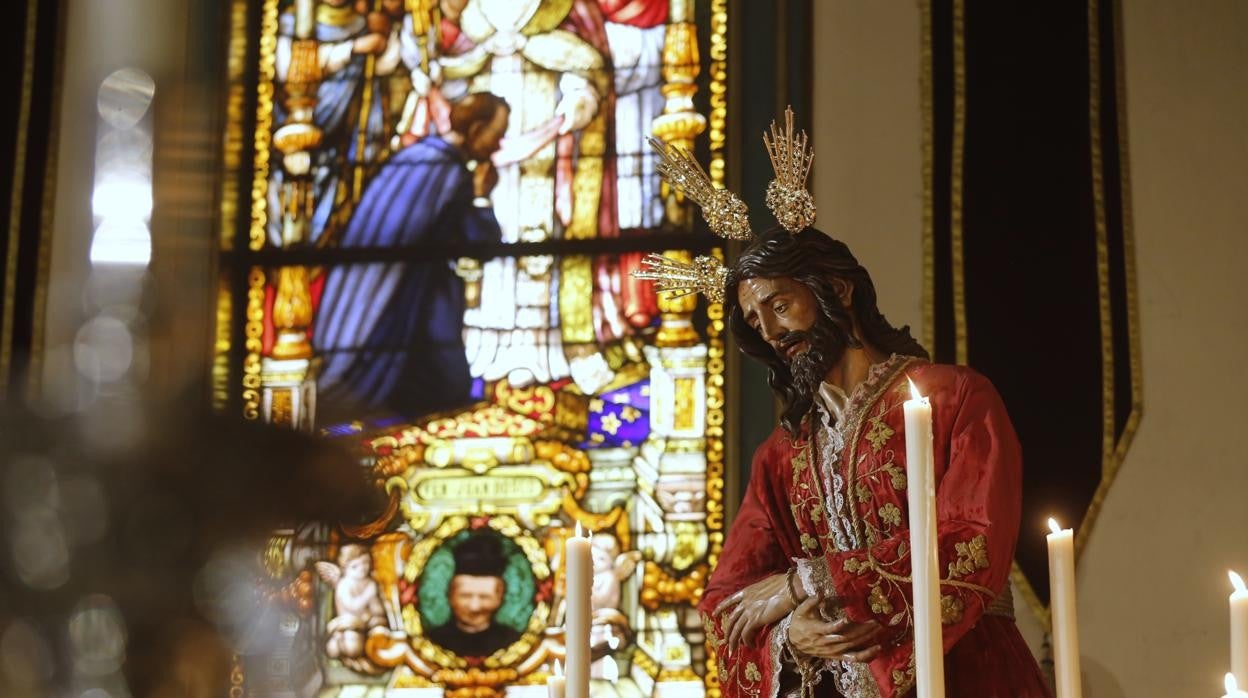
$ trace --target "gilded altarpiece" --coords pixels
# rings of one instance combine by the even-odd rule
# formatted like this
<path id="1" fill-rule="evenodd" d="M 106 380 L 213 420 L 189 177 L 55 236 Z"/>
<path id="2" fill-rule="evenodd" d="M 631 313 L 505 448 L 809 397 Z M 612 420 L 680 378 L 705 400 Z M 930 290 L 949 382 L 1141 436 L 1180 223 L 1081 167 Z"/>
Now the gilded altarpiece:
<path id="1" fill-rule="evenodd" d="M 261 590 L 281 607 L 278 640 L 261 661 L 241 662 L 235 681 L 239 693 L 338 696 L 544 696 L 555 661 L 564 657 L 562 543 L 578 525 L 593 532 L 595 695 L 718 696 L 714 666 L 694 607 L 722 541 L 724 320 L 720 304 L 656 297 L 650 284 L 631 277 L 645 252 L 720 254 L 684 202 L 659 182 L 649 135 L 705 153 L 713 179 L 723 178 L 727 9 L 725 0 L 268 0 L 258 3 L 232 3 L 213 400 L 220 409 L 349 443 L 388 505 L 369 523 L 298 525 L 275 533 L 264 552 Z M 476 134 L 455 111 L 482 92 L 506 100 L 505 134 L 487 158 L 474 158 L 461 135 Z M 602 678 L 607 655 L 619 666 L 619 682 Z M 492 167 L 494 183 L 478 189 L 481 167 Z M 485 237 L 466 234 L 484 220 Z"/>

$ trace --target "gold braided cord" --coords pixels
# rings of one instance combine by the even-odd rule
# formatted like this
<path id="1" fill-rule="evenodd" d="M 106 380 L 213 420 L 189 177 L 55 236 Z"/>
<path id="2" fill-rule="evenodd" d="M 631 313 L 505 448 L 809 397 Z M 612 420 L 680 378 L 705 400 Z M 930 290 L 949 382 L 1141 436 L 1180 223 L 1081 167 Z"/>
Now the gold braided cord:
<path id="1" fill-rule="evenodd" d="M 748 208 L 742 200 L 730 191 L 716 187 L 706 172 L 688 150 L 673 144 L 664 143 L 653 137 L 648 137 L 648 143 L 662 156 L 657 167 L 660 174 L 668 183 L 701 207 L 703 217 L 714 234 L 730 240 L 749 240 L 753 237 L 748 218 Z"/>
<path id="2" fill-rule="evenodd" d="M 655 281 L 660 292 L 669 292 L 674 299 L 701 292 L 713 303 L 723 303 L 725 296 L 725 289 L 729 270 L 718 259 L 708 256 L 698 256 L 690 263 L 655 254 L 649 254 L 643 260 L 643 269 L 631 272 L 635 278 Z"/>
<path id="3" fill-rule="evenodd" d="M 793 110 L 786 107 L 784 129 L 780 131 L 774 119 L 770 127 L 770 136 L 764 132 L 763 141 L 775 172 L 775 179 L 769 184 L 766 194 L 766 204 L 782 226 L 791 233 L 797 233 L 815 223 L 816 209 L 811 193 L 806 189 L 806 183 L 813 160 L 814 155 L 805 130 L 795 134 L 793 124 Z"/>

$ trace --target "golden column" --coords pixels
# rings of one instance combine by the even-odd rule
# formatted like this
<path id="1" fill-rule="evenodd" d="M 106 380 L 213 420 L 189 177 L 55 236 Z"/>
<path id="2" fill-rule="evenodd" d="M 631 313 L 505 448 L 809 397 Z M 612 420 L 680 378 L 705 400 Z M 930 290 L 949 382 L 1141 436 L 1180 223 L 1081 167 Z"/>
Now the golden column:
<path id="1" fill-rule="evenodd" d="M 692 152 L 695 138 L 706 129 L 707 119 L 695 109 L 693 99 L 697 91 L 696 80 L 700 72 L 700 59 L 697 40 L 697 28 L 693 20 L 693 0 L 673 0 L 670 5 L 669 20 L 664 39 L 663 66 L 664 85 L 660 88 L 665 98 L 664 111 L 655 118 L 652 126 L 654 137 Z M 697 343 L 698 338 L 690 320 L 698 302 L 695 295 L 674 299 L 660 293 L 658 303 L 662 319 L 655 342 L 660 346 L 689 346 Z M 664 180 L 661 190 L 665 200 L 665 213 L 670 224 L 686 230 L 692 227 L 692 207 L 686 204 L 683 196 L 676 192 Z M 687 262 L 691 261 L 689 253 L 681 251 L 666 251 L 665 255 Z"/>
<path id="2" fill-rule="evenodd" d="M 657 300 L 661 316 L 654 346 L 644 350 L 651 369 L 651 435 L 637 459 L 652 479 L 651 489 L 640 493 L 634 515 L 644 512 L 663 520 L 663 533 L 642 535 L 643 545 L 654 572 L 679 578 L 689 574 L 697 561 L 704 558 L 709 542 L 705 521 L 706 455 L 706 371 L 707 351 L 691 321 L 698 304 L 696 293 L 674 299 L 670 293 L 660 293 Z M 644 692 L 655 695 L 678 694 L 691 697 L 703 695 L 704 684 L 692 669 L 696 644 L 701 642 L 700 628 L 686 609 L 691 599 L 674 597 L 637 610 L 636 627 L 648 628 L 640 635 L 632 675 Z M 664 45 L 664 110 L 652 123 L 655 138 L 691 151 L 696 138 L 706 129 L 707 121 L 694 107 L 700 64 L 693 0 L 672 0 Z M 662 188 L 666 219 L 671 226 L 681 230 L 693 229 L 692 207 L 664 181 Z M 690 263 L 693 255 L 684 250 L 663 252 L 670 259 Z"/>
<path id="3" fill-rule="evenodd" d="M 296 25 L 285 89 L 288 120 L 274 133 L 273 146 L 283 154 L 282 163 L 285 175 L 279 197 L 281 205 L 281 248 L 296 249 L 308 242 L 308 227 L 315 204 L 311 172 L 311 154 L 323 141 L 323 133 L 313 120 L 317 89 L 321 76 L 315 32 L 315 1 L 297 0 L 295 4 Z M 313 383 L 307 378 L 312 351 L 308 335 L 312 314 L 308 268 L 303 266 L 282 266 L 277 271 L 277 287 L 272 314 L 277 337 L 270 357 L 265 360 L 262 372 L 262 413 L 266 421 L 291 427 L 310 429 L 312 425 Z"/>
<path id="4" fill-rule="evenodd" d="M 663 111 L 653 122 L 653 135 L 661 140 L 692 151 L 695 138 L 706 129 L 707 119 L 695 109 L 693 99 L 697 91 L 696 80 L 700 72 L 700 58 L 697 40 L 697 28 L 693 20 L 693 0 L 673 0 L 670 7 L 669 22 L 665 35 L 663 58 L 663 75 L 665 83 L 660 89 L 666 100 Z M 687 228 L 692 222 L 690 207 L 683 205 L 683 197 L 671 195 L 668 185 L 664 181 L 662 189 L 666 202 L 666 214 L 670 222 Z"/>

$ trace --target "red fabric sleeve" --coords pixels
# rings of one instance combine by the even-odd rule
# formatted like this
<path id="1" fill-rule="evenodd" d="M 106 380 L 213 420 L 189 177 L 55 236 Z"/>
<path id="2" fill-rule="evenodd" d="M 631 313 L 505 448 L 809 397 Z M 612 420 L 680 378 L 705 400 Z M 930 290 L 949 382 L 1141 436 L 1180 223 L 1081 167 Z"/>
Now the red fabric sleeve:
<path id="1" fill-rule="evenodd" d="M 996 391 L 984 377 L 965 369 L 959 369 L 956 384 L 932 396 L 935 463 L 937 482 L 937 520 L 944 652 L 948 650 L 978 622 L 988 604 L 1007 584 L 1018 531 L 1021 502 L 1021 453 L 1012 425 Z M 913 684 L 913 632 L 910 613 L 911 598 L 908 515 L 904 510 L 904 492 L 899 525 L 887 528 L 887 535 L 864 550 L 828 553 L 824 557 L 831 582 L 850 619 L 858 623 L 874 620 L 890 630 L 884 651 L 870 666 L 884 697 L 902 694 Z M 898 446 L 904 454 L 903 428 L 897 423 Z M 901 422 L 901 409 L 890 411 L 891 422 Z"/>
<path id="2" fill-rule="evenodd" d="M 732 653 L 727 653 L 721 618 L 712 612 L 723 599 L 753 583 L 774 574 L 786 572 L 791 566 L 792 540 L 797 539 L 792 522 L 776 516 L 776 512 L 787 513 L 788 506 L 776 506 L 784 497 L 778 489 L 777 463 L 789 463 L 783 454 L 791 452 L 782 435 L 776 433 L 755 452 L 751 477 L 741 506 L 735 518 L 717 564 L 699 604 L 707 632 L 718 658 L 720 690 L 723 698 L 770 698 L 777 695 L 780 675 L 779 648 L 784 644 L 786 631 L 778 625 L 767 626 Z"/>

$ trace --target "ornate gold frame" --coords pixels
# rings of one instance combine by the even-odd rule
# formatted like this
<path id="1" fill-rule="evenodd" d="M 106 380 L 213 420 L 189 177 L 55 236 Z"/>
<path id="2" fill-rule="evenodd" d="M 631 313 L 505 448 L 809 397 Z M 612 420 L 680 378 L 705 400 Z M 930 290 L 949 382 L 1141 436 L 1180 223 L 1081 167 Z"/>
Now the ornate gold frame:
<path id="1" fill-rule="evenodd" d="M 485 659 L 483 665 L 486 670 L 511 668 L 523 660 L 540 640 L 552 610 L 548 603 L 537 603 L 524 633 L 516 643 L 501 649 Z M 469 527 L 470 521 L 468 516 L 456 516 L 447 518 L 437 530 L 414 545 L 401 574 L 410 584 L 416 581 L 430 555 L 453 536 Z M 532 567 L 535 579 L 539 581 L 548 579 L 552 572 L 541 544 L 530 536 L 526 535 L 514 518 L 504 515 L 490 517 L 489 527 L 512 540 L 523 550 Z M 465 660 L 438 647 L 422 636 L 420 619 L 411 606 L 404 606 L 401 610 L 405 628 L 415 651 L 422 658 L 436 662 L 441 668 L 467 669 L 469 664 Z"/>

